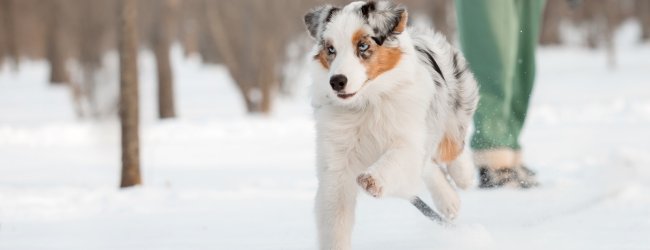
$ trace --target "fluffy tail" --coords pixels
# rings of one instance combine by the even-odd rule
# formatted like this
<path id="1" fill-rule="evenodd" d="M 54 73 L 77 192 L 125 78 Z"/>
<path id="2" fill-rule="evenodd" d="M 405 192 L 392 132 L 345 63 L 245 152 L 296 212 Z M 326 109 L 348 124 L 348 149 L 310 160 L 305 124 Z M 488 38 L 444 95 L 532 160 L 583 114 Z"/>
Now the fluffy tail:
<path id="1" fill-rule="evenodd" d="M 476 169 L 473 161 L 470 155 L 469 150 L 465 149 L 460 155 L 447 166 L 448 172 L 451 177 L 455 183 L 457 187 L 463 189 L 467 189 L 475 185 L 476 185 Z"/>
<path id="2" fill-rule="evenodd" d="M 436 212 L 417 196 L 414 196 L 411 200 L 410 202 L 424 215 L 431 220 L 440 224 L 446 224 L 447 222 L 445 219 Z"/>

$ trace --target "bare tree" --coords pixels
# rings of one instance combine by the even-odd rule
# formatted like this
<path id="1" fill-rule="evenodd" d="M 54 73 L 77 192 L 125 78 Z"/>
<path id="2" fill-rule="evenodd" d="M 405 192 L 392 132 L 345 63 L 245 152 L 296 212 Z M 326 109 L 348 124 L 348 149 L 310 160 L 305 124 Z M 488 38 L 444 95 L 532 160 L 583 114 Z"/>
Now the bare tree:
<path id="1" fill-rule="evenodd" d="M 19 56 L 16 41 L 15 25 L 14 23 L 15 19 L 15 15 L 14 0 L 0 0 L 0 13 L 2 20 L 3 27 L 2 28 L 2 33 L 4 48 L 3 54 L 8 58 L 13 69 L 16 70 L 18 69 L 18 60 Z"/>
<path id="2" fill-rule="evenodd" d="M 433 0 L 430 5 L 430 11 L 434 26 L 437 31 L 443 34 L 449 38 L 453 37 L 455 24 L 453 24 L 452 13 L 454 13 L 452 0 Z"/>
<path id="3" fill-rule="evenodd" d="M 581 2 L 580 6 L 576 10 L 571 17 L 575 22 L 583 27 L 586 31 L 586 42 L 588 47 L 594 49 L 602 46 L 606 51 L 608 65 L 612 68 L 616 68 L 616 53 L 614 43 L 614 31 L 622 22 L 626 16 L 623 10 L 623 3 L 628 3 L 623 1 L 613 0 L 603 0 L 601 1 L 587 1 Z"/>
<path id="4" fill-rule="evenodd" d="M 120 79 L 120 110 L 121 132 L 122 156 L 122 171 L 120 188 L 128 187 L 141 184 L 139 149 L 139 125 L 138 82 L 137 53 L 138 51 L 136 24 L 137 18 L 137 0 L 120 0 L 119 13 L 120 18 L 119 31 Z"/>
<path id="5" fill-rule="evenodd" d="M 562 21 L 562 17 L 566 15 L 567 11 L 566 0 L 547 0 L 545 10 L 543 14 L 543 18 L 541 28 L 540 43 L 544 45 L 557 45 L 561 43 L 560 34 L 560 26 Z"/>
<path id="6" fill-rule="evenodd" d="M 69 82 L 70 80 L 69 74 L 66 68 L 66 56 L 64 52 L 64 35 L 62 21 L 62 17 L 58 16 L 66 7 L 60 6 L 65 2 L 58 0 L 52 0 L 48 2 L 51 12 L 47 13 L 48 17 L 47 42 L 47 58 L 50 65 L 50 82 L 53 84 L 64 84 Z"/>
<path id="7" fill-rule="evenodd" d="M 118 105 L 109 108 L 103 107 L 101 103 L 102 87 L 111 83 L 98 76 L 103 67 L 103 57 L 106 52 L 117 47 L 116 42 L 117 41 L 116 32 L 119 18 L 113 14 L 118 12 L 117 5 L 119 1 L 96 1 L 74 0 L 74 5 L 77 10 L 76 19 L 74 19 L 75 31 L 76 58 L 81 66 L 81 76 L 77 80 L 80 82 L 73 82 L 72 86 L 86 105 L 87 109 L 84 112 L 92 117 L 97 118 L 110 114 L 114 114 L 115 109 Z M 120 103 L 116 99 L 115 104 Z"/>
<path id="8" fill-rule="evenodd" d="M 272 101 L 279 87 L 279 66 L 282 62 L 285 46 L 289 40 L 295 38 L 296 33 L 303 30 L 301 19 L 307 9 L 302 2 L 283 0 L 268 1 L 260 0 L 233 0 L 215 1 L 205 0 L 204 4 L 205 16 L 209 25 L 207 27 L 219 59 L 226 65 L 239 90 L 249 113 L 269 113 L 272 108 Z M 231 28 L 232 24 L 237 24 L 237 28 Z"/>
<path id="9" fill-rule="evenodd" d="M 184 54 L 187 56 L 199 53 L 200 26 L 200 17 L 203 12 L 204 11 L 200 11 L 200 2 L 196 0 L 186 0 L 181 2 L 181 9 L 180 18 L 178 18 L 178 21 L 181 43 L 184 50 Z"/>
<path id="10" fill-rule="evenodd" d="M 173 72 L 170 60 L 170 49 L 175 30 L 175 18 L 177 14 L 178 4 L 178 0 L 156 1 L 158 9 L 158 18 L 154 29 L 153 42 L 154 52 L 156 59 L 158 82 L 158 105 L 159 119 L 172 118 L 176 116 L 174 104 L 173 77 Z"/>
<path id="11" fill-rule="evenodd" d="M 186 55 L 197 54 L 205 64 L 222 64 L 227 67 L 249 113 L 267 113 L 272 110 L 273 102 L 281 84 L 280 70 L 289 58 L 287 45 L 299 40 L 305 33 L 301 18 L 308 9 L 326 3 L 340 6 L 346 4 L 349 0 L 160 0 L 136 0 L 137 9 L 146 10 L 138 13 L 136 24 L 141 38 L 135 46 L 153 50 L 156 60 L 158 80 L 159 114 L 161 118 L 176 116 L 174 93 L 173 73 L 170 60 L 170 45 L 179 40 Z M 90 1 L 86 0 L 0 0 L 0 62 L 10 62 L 17 70 L 19 59 L 47 60 L 52 63 L 51 82 L 67 82 L 66 59 L 78 62 L 81 70 L 70 70 L 70 87 L 78 100 L 79 114 L 96 118 L 116 113 L 119 101 L 116 94 L 105 92 L 115 82 L 99 74 L 110 74 L 109 59 L 104 55 L 117 48 L 117 11 L 119 0 Z M 632 16 L 640 21 L 642 39 L 650 41 L 650 0 L 585 0 L 569 9 L 565 0 L 548 0 L 540 40 L 541 44 L 556 44 L 561 42 L 559 31 L 561 22 L 571 22 L 584 31 L 587 46 L 605 49 L 611 66 L 615 65 L 615 49 L 613 35 L 622 21 Z M 429 14 L 437 30 L 452 38 L 455 34 L 453 0 L 399 0 L 408 6 L 413 17 L 423 14 Z M 307 49 L 300 47 L 300 54 L 306 53 Z"/>
<path id="12" fill-rule="evenodd" d="M 635 7 L 636 13 L 638 17 L 642 27 L 641 26 L 642 31 L 641 38 L 642 41 L 650 41 L 650 1 L 646 0 L 637 0 L 635 3 Z"/>
<path id="13" fill-rule="evenodd" d="M 244 56 L 237 57 L 237 53 L 234 46 L 247 46 L 243 44 L 238 44 L 238 42 L 244 42 L 243 39 L 237 39 L 244 32 L 239 32 L 235 34 L 229 34 L 226 26 L 229 21 L 234 22 L 241 21 L 236 19 L 239 15 L 238 11 L 242 3 L 233 1 L 215 2 L 216 1 L 204 0 L 204 9 L 207 20 L 210 35 L 215 44 L 216 51 L 218 51 L 219 56 L 228 67 L 229 72 L 235 81 L 246 106 L 248 112 L 256 112 L 255 104 L 251 97 L 250 91 L 252 88 L 250 85 L 249 74 L 243 73 L 245 69 L 242 67 Z M 243 29 L 251 29 L 250 20 L 248 20 L 240 23 Z M 247 30 L 247 34 L 254 33 L 251 30 Z"/>

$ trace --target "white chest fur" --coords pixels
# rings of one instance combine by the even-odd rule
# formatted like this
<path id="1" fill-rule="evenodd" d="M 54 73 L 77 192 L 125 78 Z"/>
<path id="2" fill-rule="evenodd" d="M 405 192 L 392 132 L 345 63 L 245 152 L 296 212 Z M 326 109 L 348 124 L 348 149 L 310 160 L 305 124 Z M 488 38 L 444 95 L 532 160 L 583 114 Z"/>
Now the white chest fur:
<path id="1" fill-rule="evenodd" d="M 323 107 L 315 111 L 317 123 L 318 145 L 321 159 L 328 159 L 329 163 L 324 161 L 321 167 L 335 170 L 346 168 L 356 173 L 363 171 L 379 159 L 382 154 L 389 148 L 416 144 L 418 148 L 423 148 L 428 138 L 422 138 L 422 135 L 427 135 L 425 123 L 430 106 L 430 99 L 425 96 L 433 94 L 427 91 L 416 91 L 420 89 L 414 83 L 410 83 L 388 95 L 381 95 L 369 100 L 363 108 L 351 109 L 333 106 Z"/>

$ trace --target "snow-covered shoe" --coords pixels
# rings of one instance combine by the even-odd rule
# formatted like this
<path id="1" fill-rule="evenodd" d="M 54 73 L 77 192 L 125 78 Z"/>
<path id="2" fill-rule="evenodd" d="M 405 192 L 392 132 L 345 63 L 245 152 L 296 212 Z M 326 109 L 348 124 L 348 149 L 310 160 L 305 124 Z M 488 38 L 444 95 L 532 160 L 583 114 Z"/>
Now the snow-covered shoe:
<path id="1" fill-rule="evenodd" d="M 532 170 L 527 167 L 522 165 L 516 168 L 518 178 L 517 182 L 518 180 L 519 187 L 524 188 L 530 188 L 534 187 L 539 186 L 539 183 L 535 177 L 536 173 Z"/>
<path id="2" fill-rule="evenodd" d="M 520 188 L 529 188 L 539 185 L 535 178 L 535 173 L 522 164 L 522 154 L 520 150 L 515 150 L 508 148 L 494 148 L 496 149 L 479 150 L 474 152 L 474 160 L 479 169 L 479 188 L 493 188 L 505 186 L 512 186 Z"/>
<path id="3" fill-rule="evenodd" d="M 479 168 L 479 188 L 495 188 L 505 186 L 511 186 L 521 188 L 530 188 L 540 185 L 534 177 L 535 173 L 529 169 L 523 166 L 510 168 L 493 169 L 484 166 Z"/>

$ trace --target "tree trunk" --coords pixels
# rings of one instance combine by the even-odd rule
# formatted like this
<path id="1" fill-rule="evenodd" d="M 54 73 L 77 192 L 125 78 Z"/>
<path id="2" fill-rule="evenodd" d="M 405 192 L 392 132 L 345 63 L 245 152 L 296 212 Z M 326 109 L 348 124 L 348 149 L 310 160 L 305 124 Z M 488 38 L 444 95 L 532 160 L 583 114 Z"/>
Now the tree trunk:
<path id="1" fill-rule="evenodd" d="M 641 25 L 641 40 L 644 41 L 650 41 L 650 1 L 646 0 L 637 0 L 636 5 L 636 10 L 638 14 L 639 21 Z"/>
<path id="2" fill-rule="evenodd" d="M 4 62 L 6 56 L 7 44 L 6 26 L 5 24 L 6 14 L 7 11 L 5 5 L 6 5 L 5 0 L 0 0 L 0 68 L 1 68 Z"/>
<path id="3" fill-rule="evenodd" d="M 207 0 L 203 2 L 208 31 L 209 35 L 214 43 L 216 51 L 227 67 L 243 99 L 248 113 L 253 113 L 259 110 L 256 100 L 251 97 L 253 89 L 252 85 L 253 77 L 244 69 L 239 66 L 242 59 L 241 56 L 237 58 L 235 47 L 233 47 L 228 38 L 228 30 L 224 23 L 224 15 L 223 10 L 219 11 L 219 2 Z"/>
<path id="4" fill-rule="evenodd" d="M 50 84 L 65 84 L 69 82 L 69 75 L 65 65 L 66 61 L 64 50 L 64 34 L 61 34 L 63 30 L 60 23 L 60 18 L 57 14 L 61 12 L 60 1 L 55 1 L 53 0 L 49 2 L 51 12 L 49 13 L 49 21 L 47 33 L 47 58 L 50 65 Z"/>
<path id="5" fill-rule="evenodd" d="M 260 112 L 267 115 L 271 113 L 274 95 L 275 93 L 275 81 L 274 83 L 272 79 L 266 79 L 264 80 L 268 82 L 261 82 L 262 86 L 261 87 L 261 99 L 260 108 L 259 112 Z"/>
<path id="6" fill-rule="evenodd" d="M 181 43 L 184 50 L 184 54 L 186 57 L 194 55 L 199 54 L 199 39 L 200 27 L 199 23 L 200 17 L 196 17 L 202 14 L 200 10 L 197 5 L 198 1 L 184 1 L 181 6 L 182 11 L 181 24 L 179 28 L 181 35 Z"/>
<path id="7" fill-rule="evenodd" d="M 608 65 L 610 69 L 616 69 L 616 54 L 614 40 L 614 32 L 617 26 L 619 25 L 622 14 L 618 4 L 621 4 L 616 0 L 606 0 L 603 4 L 602 14 L 605 18 L 604 31 L 604 40 L 607 58 Z"/>
<path id="8" fill-rule="evenodd" d="M 260 61 L 261 66 L 258 73 L 258 77 L 257 81 L 261 89 L 260 112 L 264 114 L 270 114 L 272 108 L 275 91 L 277 90 L 277 80 L 276 72 L 274 66 L 274 59 L 276 58 L 275 51 L 273 47 L 276 41 L 275 39 L 269 38 L 266 44 L 261 46 L 267 46 L 263 49 Z"/>
<path id="9" fill-rule="evenodd" d="M 137 41 L 136 21 L 137 13 L 136 5 L 138 0 L 120 0 L 119 13 L 120 11 L 119 38 L 120 72 L 120 109 L 121 131 L 122 157 L 122 171 L 120 188 L 128 187 L 141 184 L 139 150 L 139 120 L 138 87 L 137 50 L 138 46 Z"/>
<path id="10" fill-rule="evenodd" d="M 543 19 L 542 28 L 540 36 L 540 43 L 543 45 L 557 45 L 561 43 L 559 31 L 560 31 L 560 26 L 563 16 L 565 16 L 565 0 L 548 0 L 546 4 L 546 8 L 543 15 Z"/>
<path id="11" fill-rule="evenodd" d="M 432 12 L 432 16 L 434 24 L 435 30 L 445 35 L 449 39 L 451 40 L 453 36 L 453 26 L 451 21 L 450 23 L 450 16 L 449 14 L 453 12 L 450 10 L 451 0 L 433 0 L 431 4 Z"/>
<path id="12" fill-rule="evenodd" d="M 18 49 L 16 42 L 15 24 L 14 22 L 15 18 L 14 14 L 15 10 L 13 6 L 13 0 L 2 0 L 0 7 L 0 12 L 3 19 L 3 31 L 2 36 L 4 36 L 5 48 L 4 54 L 8 57 L 12 70 L 17 71 L 19 66 L 18 65 L 19 60 Z"/>
<path id="13" fill-rule="evenodd" d="M 175 10 L 177 7 L 177 0 L 166 0 L 160 3 L 156 3 L 160 6 L 158 22 L 155 32 L 154 43 L 154 49 L 155 53 L 158 77 L 158 104 L 159 118 L 163 119 L 176 117 L 174 103 L 173 78 L 173 73 L 170 58 L 170 47 L 174 30 L 174 24 Z"/>

